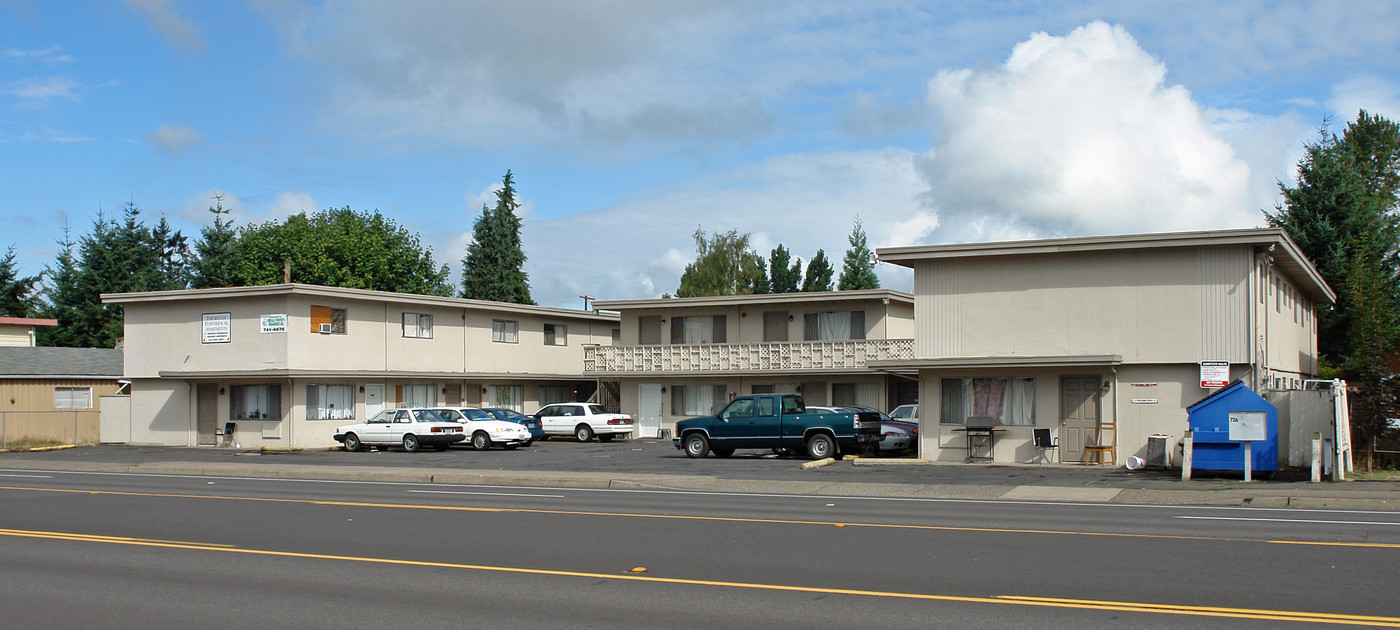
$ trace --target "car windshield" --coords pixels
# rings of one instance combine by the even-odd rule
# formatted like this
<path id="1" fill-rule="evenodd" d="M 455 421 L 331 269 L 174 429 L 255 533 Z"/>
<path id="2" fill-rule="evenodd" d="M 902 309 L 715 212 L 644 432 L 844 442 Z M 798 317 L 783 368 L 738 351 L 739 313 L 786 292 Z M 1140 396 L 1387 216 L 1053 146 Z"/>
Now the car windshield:
<path id="1" fill-rule="evenodd" d="M 516 422 L 520 422 L 526 417 L 522 414 L 511 410 L 503 409 L 493 409 L 488 411 L 497 418 L 501 420 Z"/>
<path id="2" fill-rule="evenodd" d="M 442 422 L 449 422 L 438 411 L 429 409 L 423 409 L 415 412 L 418 421 L 423 423 Z"/>
<path id="3" fill-rule="evenodd" d="M 902 405 L 893 410 L 890 416 L 895 419 L 899 419 L 912 418 L 915 412 L 916 407 L 909 405 Z"/>
<path id="4" fill-rule="evenodd" d="M 478 409 L 471 408 L 461 409 L 462 414 L 471 420 L 490 420 L 494 419 L 492 415 Z"/>

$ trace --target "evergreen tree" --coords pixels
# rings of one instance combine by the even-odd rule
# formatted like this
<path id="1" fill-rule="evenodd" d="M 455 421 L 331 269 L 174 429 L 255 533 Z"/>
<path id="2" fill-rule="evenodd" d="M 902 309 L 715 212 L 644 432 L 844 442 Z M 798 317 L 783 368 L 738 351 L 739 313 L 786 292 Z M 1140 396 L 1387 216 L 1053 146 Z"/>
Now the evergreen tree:
<path id="1" fill-rule="evenodd" d="M 769 279 L 770 291 L 775 294 L 782 293 L 799 292 L 802 279 L 802 267 L 800 259 L 792 260 L 789 250 L 780 244 L 770 252 L 769 265 Z"/>
<path id="2" fill-rule="evenodd" d="M 189 264 L 190 252 L 187 238 L 178 231 L 172 231 L 165 217 L 162 216 L 156 227 L 151 230 L 151 243 L 157 253 L 156 284 L 157 290 L 172 290 L 189 288 L 190 272 Z"/>
<path id="3" fill-rule="evenodd" d="M 195 288 L 204 288 L 238 286 L 238 265 L 236 251 L 236 232 L 232 226 L 232 221 L 224 218 L 231 212 L 222 206 L 222 196 L 215 196 L 216 205 L 207 209 L 214 217 L 213 225 L 201 228 L 200 238 L 194 242 L 195 259 L 191 262 L 191 285 Z"/>
<path id="4" fill-rule="evenodd" d="M 509 169 L 503 178 L 501 189 L 496 192 L 497 202 L 494 208 L 483 207 L 481 216 L 473 224 L 473 240 L 462 260 L 463 272 L 461 297 L 521 304 L 535 304 L 530 295 L 528 275 L 522 268 L 527 259 L 523 249 L 521 237 L 521 219 L 515 214 L 519 207 L 514 188 L 513 174 Z"/>
<path id="5" fill-rule="evenodd" d="M 760 293 L 768 283 L 764 260 L 750 246 L 750 235 L 731 230 L 725 233 L 715 232 L 708 239 L 703 229 L 697 228 L 693 235 L 697 250 L 697 259 L 687 266 L 681 277 L 676 297 L 687 297 L 733 295 Z"/>
<path id="6" fill-rule="evenodd" d="M 30 317 L 36 312 L 35 287 L 39 280 L 38 276 L 21 277 L 16 266 L 16 252 L 12 244 L 3 258 L 0 258 L 0 316 L 11 317 Z"/>
<path id="7" fill-rule="evenodd" d="M 838 284 L 838 290 L 853 290 L 876 289 L 880 287 L 879 279 L 875 272 L 875 265 L 874 254 L 868 247 L 866 234 L 863 230 L 861 220 L 856 217 L 852 232 L 848 239 L 850 246 L 845 255 L 843 263 L 843 267 Z"/>
<path id="8" fill-rule="evenodd" d="M 802 286 L 802 292 L 816 292 L 831 291 L 834 271 L 823 250 L 819 249 L 807 265 L 806 272 Z"/>
<path id="9" fill-rule="evenodd" d="M 76 243 L 72 240 L 70 228 L 65 224 L 63 240 L 58 241 L 60 248 L 54 266 L 45 268 L 41 276 L 43 281 L 42 290 L 46 301 L 40 308 L 41 316 L 57 320 L 57 327 L 39 327 L 36 331 L 38 345 L 70 347 L 81 346 L 77 339 L 76 326 L 80 309 L 86 304 L 77 283 L 79 273 L 75 253 Z"/>
<path id="10" fill-rule="evenodd" d="M 287 218 L 284 222 L 270 221 L 260 225 L 244 227 L 235 241 L 233 257 L 237 266 L 236 284 L 248 286 L 278 284 L 284 281 L 284 264 L 291 263 L 292 281 L 309 284 L 415 294 L 447 296 L 452 293 L 447 265 L 435 265 L 430 250 L 422 249 L 419 237 L 377 212 L 360 213 L 347 208 L 327 209 L 308 216 L 304 212 Z"/>

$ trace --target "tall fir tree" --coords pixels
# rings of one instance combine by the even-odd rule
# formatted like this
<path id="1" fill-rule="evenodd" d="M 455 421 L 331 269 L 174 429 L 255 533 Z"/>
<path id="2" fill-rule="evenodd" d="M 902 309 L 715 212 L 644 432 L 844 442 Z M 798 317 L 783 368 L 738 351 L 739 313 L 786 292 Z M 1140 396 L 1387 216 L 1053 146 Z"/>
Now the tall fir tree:
<path id="1" fill-rule="evenodd" d="M 37 308 L 35 288 L 40 278 L 36 276 L 20 276 L 16 263 L 16 253 L 13 244 L 0 261 L 0 316 L 11 317 L 29 317 L 36 313 Z"/>
<path id="2" fill-rule="evenodd" d="M 831 291 L 834 271 L 822 249 L 818 249 L 816 253 L 808 263 L 801 290 L 805 292 L 818 292 Z"/>
<path id="3" fill-rule="evenodd" d="M 151 232 L 151 244 L 156 249 L 157 259 L 156 279 L 155 286 L 160 290 L 172 290 L 189 288 L 190 273 L 189 264 L 191 256 L 187 238 L 179 230 L 173 230 L 163 215 Z"/>
<path id="4" fill-rule="evenodd" d="M 46 267 L 41 277 L 44 302 L 40 308 L 40 315 L 58 321 L 56 326 L 39 328 L 36 332 L 38 345 L 71 347 L 83 345 L 77 339 L 77 324 L 80 309 L 84 306 L 85 300 L 78 286 L 79 269 L 75 252 L 77 245 L 72 239 L 70 227 L 65 225 L 63 229 L 63 239 L 57 242 L 60 248 L 53 266 Z"/>
<path id="5" fill-rule="evenodd" d="M 191 284 L 193 288 L 206 288 L 236 286 L 242 285 L 238 277 L 238 261 L 235 242 L 237 233 L 233 226 L 233 221 L 227 218 L 231 211 L 222 206 L 222 196 L 215 195 L 216 205 L 207 210 L 215 216 L 212 225 L 201 228 L 200 237 L 194 243 L 195 257 L 191 264 Z"/>
<path id="6" fill-rule="evenodd" d="M 474 299 L 523 304 L 534 304 L 530 294 L 528 275 L 522 268 L 527 259 L 523 249 L 521 235 L 521 221 L 516 212 L 519 207 L 514 188 L 513 174 L 509 169 L 502 179 L 502 186 L 496 193 L 497 202 L 494 208 L 483 206 L 482 213 L 473 226 L 473 238 L 462 261 L 463 272 L 461 297 Z"/>
<path id="7" fill-rule="evenodd" d="M 780 243 L 776 248 L 770 251 L 769 264 L 769 278 L 770 292 L 776 294 L 798 292 L 803 279 L 801 259 L 792 260 L 791 253 Z"/>
<path id="8" fill-rule="evenodd" d="M 852 232 L 848 239 L 850 247 L 845 253 L 842 271 L 839 278 L 838 285 L 838 290 L 855 290 L 876 289 L 880 288 L 879 279 L 875 272 L 875 260 L 873 252 L 869 249 L 866 236 L 861 221 L 858 216 L 855 220 Z"/>

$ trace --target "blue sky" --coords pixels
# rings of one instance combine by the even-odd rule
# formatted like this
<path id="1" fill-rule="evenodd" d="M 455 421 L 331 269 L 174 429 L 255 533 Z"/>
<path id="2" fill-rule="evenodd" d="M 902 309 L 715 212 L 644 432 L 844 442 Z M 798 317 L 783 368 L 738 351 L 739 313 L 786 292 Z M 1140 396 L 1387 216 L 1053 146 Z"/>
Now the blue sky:
<path id="1" fill-rule="evenodd" d="M 514 171 L 525 216 L 524 240 L 535 298 L 544 305 L 578 307 L 584 293 L 603 300 L 651 297 L 675 290 L 698 228 L 750 232 L 760 253 L 782 242 L 805 261 L 820 247 L 838 262 L 857 215 L 875 246 L 1258 226 L 1325 114 L 1339 130 L 1360 108 L 1400 119 L 1400 2 L 691 2 L 680 0 L 365 2 L 117 0 L 0 0 L 0 228 L 18 252 L 22 273 L 35 274 L 53 262 L 65 225 L 84 235 L 99 210 L 114 213 L 130 200 L 150 224 L 162 216 L 193 238 L 218 193 L 242 226 L 333 206 L 380 211 L 416 233 L 458 277 L 472 222 L 507 169 Z M 908 270 L 881 265 L 885 286 L 910 290 Z"/>

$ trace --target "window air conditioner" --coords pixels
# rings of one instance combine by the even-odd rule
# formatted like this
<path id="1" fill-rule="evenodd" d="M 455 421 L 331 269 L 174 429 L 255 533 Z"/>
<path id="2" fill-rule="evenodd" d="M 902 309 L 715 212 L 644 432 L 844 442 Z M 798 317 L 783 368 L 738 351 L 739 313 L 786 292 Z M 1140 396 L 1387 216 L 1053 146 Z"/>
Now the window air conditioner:
<path id="1" fill-rule="evenodd" d="M 329 323 L 321 323 L 318 331 L 322 334 L 328 334 L 332 333 L 332 325 Z"/>

